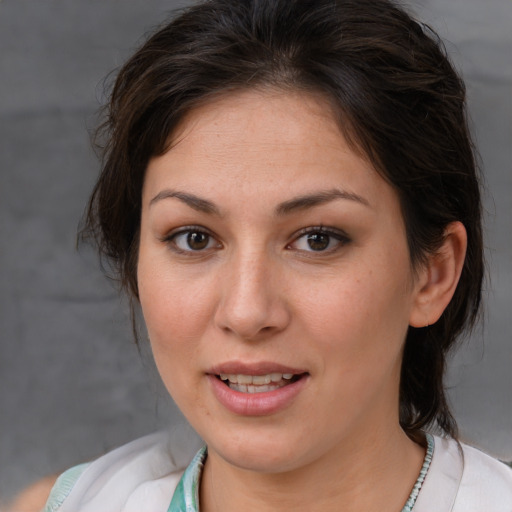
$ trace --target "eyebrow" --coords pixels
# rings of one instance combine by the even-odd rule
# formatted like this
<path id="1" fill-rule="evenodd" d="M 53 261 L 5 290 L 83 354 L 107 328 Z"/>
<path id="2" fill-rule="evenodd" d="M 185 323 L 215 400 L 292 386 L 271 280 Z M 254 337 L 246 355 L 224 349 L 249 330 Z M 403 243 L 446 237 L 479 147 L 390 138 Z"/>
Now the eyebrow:
<path id="1" fill-rule="evenodd" d="M 193 194 L 177 191 L 167 189 L 160 192 L 150 200 L 150 206 L 159 201 L 170 198 L 176 198 L 195 210 L 208 214 L 221 215 L 220 211 L 214 203 L 208 200 L 199 197 Z"/>
<path id="2" fill-rule="evenodd" d="M 275 214 L 279 216 L 283 216 L 298 210 L 304 210 L 339 199 L 354 201 L 370 208 L 369 202 L 361 196 L 350 192 L 338 189 L 332 189 L 325 191 L 321 191 L 296 197 L 281 203 L 275 209 Z M 181 201 L 197 211 L 207 214 L 221 216 L 220 210 L 213 202 L 199 197 L 193 194 L 167 189 L 165 189 L 152 198 L 150 202 L 150 206 L 159 201 L 170 198 L 175 198 Z"/>
<path id="3" fill-rule="evenodd" d="M 277 215 L 285 215 L 294 212 L 294 211 L 307 209 L 339 199 L 354 201 L 370 208 L 370 203 L 363 197 L 354 193 L 338 189 L 332 189 L 325 191 L 321 191 L 311 194 L 304 195 L 293 198 L 278 205 L 275 210 Z"/>

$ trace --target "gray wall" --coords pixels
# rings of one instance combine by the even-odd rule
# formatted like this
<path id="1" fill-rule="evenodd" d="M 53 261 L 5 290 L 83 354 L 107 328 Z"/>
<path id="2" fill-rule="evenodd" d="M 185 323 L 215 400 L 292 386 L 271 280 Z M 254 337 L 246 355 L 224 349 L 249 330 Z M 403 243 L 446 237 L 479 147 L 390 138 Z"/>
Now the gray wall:
<path id="1" fill-rule="evenodd" d="M 94 113 L 102 96 L 102 78 L 122 62 L 147 30 L 161 22 L 177 2 L 133 0 L 0 0 L 0 475 L 0 496 L 6 497 L 38 476 L 59 471 L 163 425 L 183 422 L 161 388 L 148 355 L 140 357 L 132 341 L 127 311 L 114 286 L 103 278 L 92 250 L 75 251 L 75 231 L 98 167 L 88 141 L 88 130 L 94 126 Z M 512 459 L 512 379 L 511 375 L 512 287 L 512 2 L 508 0 L 417 0 L 410 5 L 448 40 L 448 49 L 467 80 L 472 118 L 487 178 L 487 240 L 491 285 L 487 291 L 488 312 L 485 326 L 458 354 L 450 367 L 451 396 L 464 436 L 502 458 Z"/>

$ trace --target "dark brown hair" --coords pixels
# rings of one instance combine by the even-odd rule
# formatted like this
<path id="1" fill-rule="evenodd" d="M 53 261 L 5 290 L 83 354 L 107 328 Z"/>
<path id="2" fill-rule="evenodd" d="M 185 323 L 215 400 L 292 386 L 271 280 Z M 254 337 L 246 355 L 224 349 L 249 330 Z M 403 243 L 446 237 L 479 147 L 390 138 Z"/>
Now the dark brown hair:
<path id="1" fill-rule="evenodd" d="M 267 87 L 319 93 L 328 99 L 344 134 L 353 147 L 365 155 L 399 195 L 406 226 L 411 262 L 415 268 L 440 247 L 446 226 L 453 221 L 462 221 L 468 233 L 468 248 L 461 278 L 453 298 L 437 324 L 422 329 L 409 328 L 404 354 L 400 387 L 400 424 L 411 437 L 430 425 L 456 437 L 456 425 L 448 407 L 443 383 L 446 355 L 460 334 L 474 323 L 479 310 L 483 271 L 480 192 L 472 144 L 466 120 L 464 84 L 448 60 L 443 44 L 431 29 L 415 21 L 399 7 L 388 0 L 210 0 L 193 6 L 152 35 L 119 71 L 101 131 L 104 142 L 103 167 L 89 204 L 83 234 L 95 237 L 102 255 L 109 258 L 123 286 L 138 299 L 136 271 L 142 188 L 146 166 L 150 157 L 164 153 L 173 130 L 187 112 L 217 95 L 248 88 Z"/>

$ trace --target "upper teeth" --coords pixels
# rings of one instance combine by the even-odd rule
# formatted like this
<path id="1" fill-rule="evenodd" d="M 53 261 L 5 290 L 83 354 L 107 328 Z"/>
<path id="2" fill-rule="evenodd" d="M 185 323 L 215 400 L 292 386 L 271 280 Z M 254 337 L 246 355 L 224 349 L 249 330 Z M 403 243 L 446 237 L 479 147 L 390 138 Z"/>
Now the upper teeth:
<path id="1" fill-rule="evenodd" d="M 270 374 L 254 376 L 253 375 L 233 374 L 220 374 L 220 378 L 223 380 L 229 380 L 230 383 L 238 384 L 253 385 L 262 385 L 269 384 L 272 382 L 278 382 L 284 379 L 289 380 L 293 378 L 293 373 L 270 373 Z"/>

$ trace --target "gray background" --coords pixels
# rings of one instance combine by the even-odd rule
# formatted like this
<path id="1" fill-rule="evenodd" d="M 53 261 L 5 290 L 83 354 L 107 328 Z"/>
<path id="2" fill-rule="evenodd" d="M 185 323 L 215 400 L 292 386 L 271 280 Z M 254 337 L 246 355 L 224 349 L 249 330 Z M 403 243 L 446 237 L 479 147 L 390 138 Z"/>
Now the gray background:
<path id="1" fill-rule="evenodd" d="M 178 425 L 184 420 L 162 390 L 148 354 L 140 357 L 132 341 L 127 309 L 115 288 L 101 274 L 94 252 L 89 249 L 75 250 L 75 230 L 99 166 L 88 142 L 88 133 L 95 125 L 94 113 L 103 98 L 102 79 L 121 63 L 140 42 L 143 34 L 162 21 L 179 2 L 131 0 L 0 0 L 0 470 L 0 495 L 5 498 L 34 479 L 88 459 L 126 441 L 167 424 Z M 450 370 L 451 397 L 464 437 L 503 459 L 512 460 L 512 352 L 511 348 L 512 314 L 512 0 L 419 0 L 409 3 L 419 15 L 449 41 L 448 50 L 467 80 L 471 115 L 487 181 L 486 202 L 486 226 L 490 282 L 486 292 L 488 306 L 485 325 L 455 357 Z"/>

